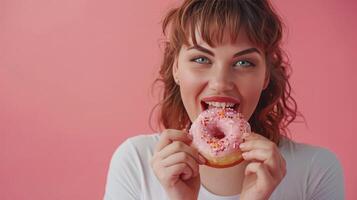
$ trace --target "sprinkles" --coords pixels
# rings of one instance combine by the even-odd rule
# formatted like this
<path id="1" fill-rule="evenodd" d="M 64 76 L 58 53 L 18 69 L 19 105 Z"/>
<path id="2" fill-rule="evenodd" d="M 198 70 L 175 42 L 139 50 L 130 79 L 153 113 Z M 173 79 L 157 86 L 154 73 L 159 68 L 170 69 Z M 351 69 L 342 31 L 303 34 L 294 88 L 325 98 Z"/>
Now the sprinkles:
<path id="1" fill-rule="evenodd" d="M 240 134 L 243 133 L 246 128 L 247 124 L 243 118 L 242 114 L 237 112 L 231 108 L 214 108 L 203 111 L 207 113 L 200 117 L 200 132 L 203 133 L 199 138 L 206 143 L 209 147 L 212 153 L 216 155 L 220 152 L 224 152 L 226 150 L 230 148 L 237 149 L 239 148 L 239 142 L 236 141 L 240 139 Z M 223 120 L 227 122 L 230 125 L 228 130 L 223 131 L 218 127 L 218 123 Z M 223 132 L 231 132 L 231 134 L 226 135 L 222 138 L 218 138 L 213 135 L 217 130 Z M 236 129 L 235 127 L 239 128 L 236 131 L 237 133 L 232 132 Z M 239 123 L 238 127 L 234 124 Z M 235 142 L 229 142 L 233 140 Z"/>
<path id="2" fill-rule="evenodd" d="M 193 123 L 189 131 L 193 138 L 192 145 L 204 156 L 212 163 L 223 166 L 228 163 L 219 163 L 223 161 L 214 160 L 217 158 L 224 159 L 228 156 L 228 157 L 233 153 L 239 153 L 239 146 L 242 141 L 241 137 L 244 132 L 250 132 L 250 126 L 248 122 L 244 119 L 243 115 L 232 108 L 211 108 L 202 112 L 198 117 Z"/>

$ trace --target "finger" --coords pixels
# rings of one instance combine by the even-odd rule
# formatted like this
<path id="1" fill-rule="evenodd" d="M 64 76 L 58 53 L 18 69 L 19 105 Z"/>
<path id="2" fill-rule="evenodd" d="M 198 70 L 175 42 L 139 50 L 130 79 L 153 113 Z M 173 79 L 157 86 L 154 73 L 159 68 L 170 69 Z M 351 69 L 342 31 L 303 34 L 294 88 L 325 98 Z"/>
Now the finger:
<path id="1" fill-rule="evenodd" d="M 263 136 L 259 134 L 254 132 L 249 132 L 251 133 L 246 132 L 245 134 L 244 132 L 242 136 L 245 141 L 258 139 L 262 139 L 269 140 Z"/>
<path id="2" fill-rule="evenodd" d="M 184 163 L 178 163 L 178 164 L 170 166 L 171 167 L 164 168 L 164 170 L 162 174 L 164 181 L 168 183 L 171 187 L 172 186 L 181 178 L 185 180 L 186 180 L 192 176 L 192 172 L 188 166 Z M 167 180 L 164 179 L 169 179 Z"/>
<path id="3" fill-rule="evenodd" d="M 243 158 L 248 161 L 258 161 L 263 163 L 266 165 L 267 165 L 269 172 L 275 177 L 274 175 L 279 172 L 279 159 L 276 158 L 271 151 L 269 151 L 261 149 L 255 149 L 250 151 L 242 153 Z"/>
<path id="4" fill-rule="evenodd" d="M 273 159 L 273 153 L 272 155 L 271 151 L 267 151 L 263 149 L 253 149 L 253 150 L 242 153 L 242 155 L 244 159 L 249 161 L 250 160 L 259 160 L 257 161 L 264 162 Z"/>
<path id="5" fill-rule="evenodd" d="M 187 167 L 186 167 L 184 171 L 180 176 L 181 179 L 183 180 L 187 180 L 191 179 L 192 176 L 193 178 L 193 174 L 192 170 Z"/>
<path id="6" fill-rule="evenodd" d="M 276 144 L 270 141 L 271 140 L 261 139 L 256 139 L 254 140 L 248 140 L 240 144 L 239 147 L 242 151 L 249 151 L 255 149 L 275 150 L 277 150 Z"/>
<path id="7" fill-rule="evenodd" d="M 174 141 L 169 145 L 165 146 L 159 153 L 158 151 L 158 156 L 162 159 L 164 159 L 171 155 L 175 153 L 182 152 L 184 152 L 188 154 L 194 158 L 199 164 L 204 164 L 204 160 L 201 159 L 203 158 L 200 158 L 198 151 L 194 148 L 180 141 Z"/>
<path id="8" fill-rule="evenodd" d="M 266 166 L 262 163 L 256 162 L 252 162 L 248 164 L 245 170 L 245 175 L 248 176 L 254 174 L 257 176 L 256 185 L 259 188 L 264 188 L 271 187 L 271 184 L 274 183 L 274 180 L 269 172 L 269 171 Z"/>
<path id="9" fill-rule="evenodd" d="M 244 152 L 242 155 L 244 159 L 248 161 L 252 161 L 256 162 L 256 161 L 264 163 L 267 167 L 269 171 L 273 178 L 280 179 L 284 177 L 286 173 L 285 159 L 279 154 L 275 154 L 270 151 L 268 151 L 261 149 L 256 149 L 248 152 Z"/>
<path id="10" fill-rule="evenodd" d="M 169 156 L 163 160 L 162 161 L 162 166 L 165 167 L 169 167 L 176 164 L 181 163 L 185 163 L 191 168 L 193 177 L 196 177 L 199 173 L 199 166 L 194 158 L 192 157 L 188 154 L 184 152 L 179 152 Z"/>
<path id="11" fill-rule="evenodd" d="M 159 142 L 158 143 L 155 147 L 155 152 L 157 152 L 164 148 L 164 147 L 168 145 L 174 141 L 179 141 L 189 144 L 191 143 L 192 139 L 189 134 L 179 130 L 171 129 L 166 129 L 161 133 Z"/>

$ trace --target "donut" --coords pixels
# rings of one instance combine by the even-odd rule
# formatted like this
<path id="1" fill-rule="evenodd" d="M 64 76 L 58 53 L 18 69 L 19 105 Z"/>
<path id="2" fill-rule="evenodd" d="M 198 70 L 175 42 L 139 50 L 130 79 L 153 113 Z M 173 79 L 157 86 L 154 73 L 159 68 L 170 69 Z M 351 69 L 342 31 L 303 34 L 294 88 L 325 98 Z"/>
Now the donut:
<path id="1" fill-rule="evenodd" d="M 242 136 L 244 132 L 251 132 L 249 123 L 244 119 L 242 114 L 231 108 L 222 108 L 215 107 L 206 110 L 202 112 L 192 124 L 189 130 L 189 133 L 193 139 L 191 145 L 198 150 L 199 153 L 207 159 L 206 165 L 217 168 L 225 168 L 238 164 L 243 160 L 242 153 L 239 146 L 243 141 Z"/>

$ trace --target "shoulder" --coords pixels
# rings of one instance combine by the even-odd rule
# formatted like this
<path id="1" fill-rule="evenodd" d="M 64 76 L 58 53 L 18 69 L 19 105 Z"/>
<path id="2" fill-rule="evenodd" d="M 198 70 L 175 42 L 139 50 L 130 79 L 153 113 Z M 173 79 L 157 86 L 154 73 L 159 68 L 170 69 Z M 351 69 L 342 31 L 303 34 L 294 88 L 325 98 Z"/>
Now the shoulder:
<path id="1" fill-rule="evenodd" d="M 313 165 L 319 165 L 334 164 L 339 163 L 339 161 L 335 153 L 330 150 L 326 148 L 308 144 L 302 143 L 300 143 L 286 137 L 283 137 L 279 146 L 279 148 L 284 157 L 292 161 L 297 160 L 304 160 L 304 164 L 309 163 Z"/>
<path id="2" fill-rule="evenodd" d="M 344 197 L 344 186 L 342 166 L 336 154 L 330 150 L 326 148 L 313 145 L 296 142 L 284 136 L 279 145 L 280 151 L 286 161 L 287 172 L 286 176 L 282 182 L 281 187 L 282 191 L 281 195 L 287 195 L 290 188 L 295 188 L 291 193 L 296 193 L 297 195 L 320 199 L 340 199 Z"/>
<path id="3" fill-rule="evenodd" d="M 156 144 L 159 140 L 160 135 L 157 133 L 153 133 L 155 134 L 143 134 L 131 137 L 126 140 L 126 142 L 128 142 L 134 145 L 135 146 L 146 145 L 151 146 Z"/>
<path id="4" fill-rule="evenodd" d="M 129 138 L 122 142 L 112 155 L 107 177 L 107 181 L 105 195 L 105 199 L 138 199 L 149 194 L 149 189 L 144 185 L 147 183 L 151 185 L 157 185 L 155 178 L 151 171 L 149 161 L 152 156 L 154 147 L 159 138 L 159 134 L 152 134 L 150 135 L 140 135 Z M 159 190 L 155 187 L 150 187 L 154 190 Z"/>
<path id="5" fill-rule="evenodd" d="M 116 150 L 113 155 L 113 157 L 121 156 L 125 156 L 127 155 L 132 158 L 132 156 L 134 156 L 143 157 L 144 155 L 148 156 L 153 154 L 154 148 L 159 139 L 159 134 L 141 134 L 143 135 L 139 135 L 131 137 L 127 139 L 121 144 L 119 146 Z"/>

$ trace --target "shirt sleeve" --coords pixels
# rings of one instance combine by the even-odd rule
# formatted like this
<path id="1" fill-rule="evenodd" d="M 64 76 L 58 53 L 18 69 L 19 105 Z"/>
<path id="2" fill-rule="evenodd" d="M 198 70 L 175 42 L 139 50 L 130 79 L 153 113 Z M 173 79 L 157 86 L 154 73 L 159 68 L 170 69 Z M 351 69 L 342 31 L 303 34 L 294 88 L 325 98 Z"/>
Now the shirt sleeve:
<path id="1" fill-rule="evenodd" d="M 107 180 L 104 197 L 104 200 L 119 200 L 123 199 L 130 200 L 136 200 L 140 199 L 140 174 L 139 159 L 138 154 L 134 146 L 129 139 L 125 141 L 125 142 L 121 144 L 117 150 L 114 153 L 111 160 L 107 177 Z"/>
<path id="2" fill-rule="evenodd" d="M 330 151 L 326 149 L 320 149 L 314 156 L 312 161 L 310 174 L 308 182 L 308 193 L 309 199 L 314 200 L 341 200 L 345 199 L 344 186 L 344 181 L 342 168 L 340 163 L 336 156 Z"/>

